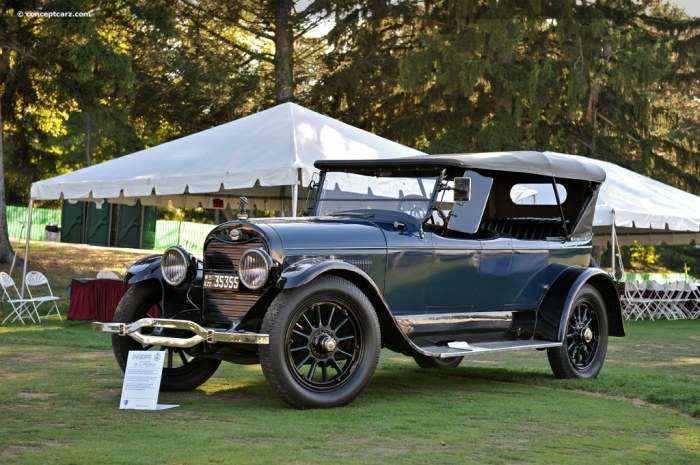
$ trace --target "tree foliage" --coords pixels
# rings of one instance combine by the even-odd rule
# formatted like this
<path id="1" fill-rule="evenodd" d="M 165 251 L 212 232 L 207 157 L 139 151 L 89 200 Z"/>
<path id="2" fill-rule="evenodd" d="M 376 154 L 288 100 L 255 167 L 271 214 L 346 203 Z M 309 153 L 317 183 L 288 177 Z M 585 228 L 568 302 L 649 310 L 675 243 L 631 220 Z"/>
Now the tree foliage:
<path id="1" fill-rule="evenodd" d="M 236 119 L 280 102 L 294 100 L 330 116 L 431 153 L 522 149 L 553 150 L 610 160 L 692 192 L 700 193 L 700 76 L 700 21 L 659 0 L 307 0 L 226 1 L 222 0 L 8 0 L 0 5 L 0 107 L 4 121 L 1 141 L 7 200 L 12 203 L 26 203 L 31 182 L 129 153 Z M 70 18 L 17 15 L 21 12 L 90 12 L 90 17 Z M 321 24 L 330 29 L 323 37 L 313 32 Z"/>
<path id="2" fill-rule="evenodd" d="M 329 39 L 334 48 L 326 57 L 328 72 L 317 89 L 315 103 L 330 113 L 342 115 L 347 121 L 432 153 L 524 149 L 556 150 L 610 160 L 694 192 L 700 192 L 698 157 L 698 68 L 700 21 L 687 18 L 677 10 L 659 2 L 623 0 L 588 2 L 569 0 L 479 0 L 403 2 L 351 2 L 337 12 L 338 19 Z"/>

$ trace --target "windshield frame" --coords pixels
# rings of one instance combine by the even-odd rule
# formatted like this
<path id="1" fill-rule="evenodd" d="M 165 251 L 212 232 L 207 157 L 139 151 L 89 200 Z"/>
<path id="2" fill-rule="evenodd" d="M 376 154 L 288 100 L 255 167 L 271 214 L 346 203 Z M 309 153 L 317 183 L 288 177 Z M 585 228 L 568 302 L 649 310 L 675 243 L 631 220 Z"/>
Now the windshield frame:
<path id="1" fill-rule="evenodd" d="M 370 216 L 368 217 L 379 215 L 383 213 L 387 216 L 401 215 L 413 222 L 422 224 L 431 217 L 434 209 L 437 196 L 443 187 L 444 169 L 426 171 L 425 169 L 419 170 L 412 170 L 408 169 L 393 171 L 375 170 L 362 170 L 354 169 L 350 170 L 342 169 L 321 170 L 318 184 L 315 188 L 314 202 L 312 208 L 312 216 L 321 216 L 318 209 L 323 202 L 322 196 L 328 173 L 345 173 L 378 178 L 405 178 L 430 179 L 435 181 L 431 192 L 425 191 L 426 196 L 427 208 L 425 213 L 422 218 L 417 218 L 406 212 L 398 210 L 374 209 L 365 209 L 345 210 L 334 212 L 331 216 L 343 216 L 342 213 L 350 213 L 348 216 L 356 217 L 357 213 L 362 213 Z M 398 194 L 394 199 L 400 201 Z M 422 189 L 423 185 L 419 180 Z"/>

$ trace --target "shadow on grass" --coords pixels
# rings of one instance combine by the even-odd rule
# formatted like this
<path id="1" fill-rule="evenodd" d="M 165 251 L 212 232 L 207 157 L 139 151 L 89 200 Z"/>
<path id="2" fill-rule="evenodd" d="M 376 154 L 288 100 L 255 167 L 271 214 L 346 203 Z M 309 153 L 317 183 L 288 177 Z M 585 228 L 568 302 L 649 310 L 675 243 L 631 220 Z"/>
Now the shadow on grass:
<path id="1" fill-rule="evenodd" d="M 697 407 L 697 396 L 689 386 L 679 385 L 672 389 L 661 379 L 657 384 L 647 379 L 638 379 L 628 373 L 611 373 L 594 380 L 563 380 L 555 378 L 548 370 L 490 367 L 461 366 L 456 368 L 425 369 L 401 364 L 390 364 L 379 368 L 362 396 L 363 402 L 401 403 L 407 398 L 434 398 L 436 402 L 459 395 L 504 395 L 525 394 L 541 389 L 587 393 L 627 399 L 631 402 L 641 401 L 661 405 L 694 417 L 700 416 Z M 208 402 L 220 406 L 225 403 L 236 408 L 270 409 L 274 410 L 287 407 L 268 385 L 258 367 L 243 370 L 239 367 L 232 367 L 220 373 L 194 392 L 172 394 L 177 399 L 171 399 L 173 403 Z"/>
<path id="2" fill-rule="evenodd" d="M 526 384 L 544 384 L 553 378 L 551 374 L 496 368 L 484 368 L 462 367 L 451 369 L 433 369 L 385 367 L 377 370 L 372 380 L 362 396 L 365 401 L 371 402 L 404 399 L 406 395 L 420 396 L 427 394 L 441 398 L 459 393 L 467 394 L 488 392 L 496 394 L 505 390 L 512 391 L 512 386 L 525 377 L 538 382 Z M 214 377 L 197 390 L 183 393 L 165 393 L 169 402 L 202 402 L 206 403 L 211 402 L 219 406 L 228 404 L 237 408 L 266 409 L 276 410 L 287 407 L 268 385 L 262 373 L 247 373 L 241 377 L 232 377 L 230 372 Z"/>
<path id="3" fill-rule="evenodd" d="M 671 324 L 663 321 L 657 326 L 638 324 L 626 339 L 615 339 L 611 345 L 611 356 L 599 377 L 593 380 L 560 380 L 553 376 L 543 355 L 519 352 L 505 356 L 495 356 L 491 359 L 467 359 L 459 367 L 427 370 L 418 368 L 412 359 L 383 350 L 379 366 L 363 398 L 388 398 L 399 393 L 447 395 L 471 390 L 483 392 L 534 386 L 548 389 L 586 392 L 662 405 L 697 418 L 700 417 L 700 393 L 697 367 L 699 358 L 695 342 L 698 326 L 696 321 Z M 8 347 L 42 352 L 43 348 L 52 346 L 64 356 L 73 350 L 86 349 L 99 350 L 112 363 L 110 336 L 90 331 L 91 322 L 57 321 L 50 320 L 39 325 L 16 325 L 0 326 L 0 341 Z M 259 366 L 240 366 L 224 363 L 215 376 L 196 391 L 191 393 L 167 394 L 181 397 L 171 402 L 190 402 L 191 395 L 239 404 L 251 403 L 278 408 L 282 403 L 268 386 Z M 508 389 L 503 384 L 511 384 Z"/>

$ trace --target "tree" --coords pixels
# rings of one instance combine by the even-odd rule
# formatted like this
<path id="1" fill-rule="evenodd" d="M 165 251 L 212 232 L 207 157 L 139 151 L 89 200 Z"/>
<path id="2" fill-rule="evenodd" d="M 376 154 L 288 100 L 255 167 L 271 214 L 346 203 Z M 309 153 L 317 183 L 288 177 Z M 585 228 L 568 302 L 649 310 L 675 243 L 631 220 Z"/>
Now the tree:
<path id="1" fill-rule="evenodd" d="M 0 263 L 7 263 L 11 262 L 14 252 L 9 241 L 9 236 L 7 222 L 5 194 L 5 177 L 4 162 L 3 139 L 3 132 L 4 122 L 2 116 L 2 101 L 0 98 Z"/>
<path id="2" fill-rule="evenodd" d="M 339 2 L 335 10 L 337 24 L 328 38 L 331 50 L 325 58 L 326 70 L 321 84 L 314 89 L 314 104 L 348 122 L 431 153 L 522 149 L 553 150 L 607 159 L 694 192 L 700 191 L 700 171 L 698 167 L 698 68 L 700 21 L 689 19 L 660 1 L 602 0 L 592 2 L 537 0 L 522 2 L 512 0 L 380 2 L 367 1 Z"/>
<path id="3" fill-rule="evenodd" d="M 323 71 L 317 85 L 313 88 L 309 101 L 317 110 L 369 131 L 409 145 L 424 146 L 426 137 L 420 133 L 424 126 L 420 119 L 425 118 L 429 119 L 430 105 L 420 99 L 417 93 L 407 90 L 399 81 L 399 73 L 402 62 L 410 52 L 419 50 L 421 45 L 417 37 L 420 25 L 430 10 L 421 1 L 381 2 L 366 1 L 336 1 L 332 10 L 334 25 L 326 37 L 328 50 L 322 58 Z M 443 122 L 432 120 L 434 127 L 439 127 Z"/>
<path id="4" fill-rule="evenodd" d="M 65 152 L 61 158 L 62 164 L 76 155 L 83 154 L 77 161 L 82 159 L 84 167 L 95 163 L 95 147 L 98 162 L 115 156 L 113 152 L 104 155 L 100 149 L 105 139 L 115 142 L 125 150 L 141 147 L 129 118 L 134 101 L 135 78 L 131 58 L 124 50 L 125 37 L 129 37 L 128 26 L 137 26 L 137 17 L 132 16 L 129 24 L 121 24 L 120 30 L 112 27 L 114 16 L 127 9 L 123 2 L 111 2 L 110 5 L 96 9 L 91 17 L 78 20 L 50 21 L 41 27 L 47 35 L 55 38 L 56 58 L 43 72 L 51 76 L 52 85 L 62 102 L 69 102 L 65 127 L 70 137 L 63 138 Z"/>
<path id="5" fill-rule="evenodd" d="M 158 21 L 157 32 L 143 24 L 131 29 L 128 46 L 136 81 L 132 117 L 140 138 L 150 145 L 195 132 L 242 117 L 261 108 L 261 102 L 271 97 L 267 78 L 271 69 L 252 59 L 237 44 L 249 42 L 249 35 L 224 25 L 205 11 L 187 6 L 169 4 L 158 12 L 149 12 L 150 22 Z"/>
<path id="6" fill-rule="evenodd" d="M 2 177 L 0 184 L 0 263 L 9 263 L 14 258 L 14 252 L 9 241 L 6 213 L 7 198 L 6 191 L 8 185 L 22 179 L 22 174 L 7 171 L 6 166 L 17 159 L 13 153 L 20 147 L 32 152 L 37 152 L 29 136 L 38 127 L 37 114 L 26 111 L 32 107 L 41 108 L 36 94 L 27 83 L 27 76 L 38 61 L 32 52 L 36 44 L 36 36 L 32 33 L 37 22 L 32 20 L 22 21 L 16 14 L 17 8 L 13 1 L 0 7 L 0 173 Z M 23 136 L 19 136 L 19 125 L 26 130 Z M 20 160 L 26 168 L 26 160 Z M 7 129 L 12 128 L 11 134 Z"/>
<path id="7" fill-rule="evenodd" d="M 88 11 L 88 2 L 73 2 L 65 0 L 55 1 L 7 2 L 0 7 L 0 108 L 4 110 L 0 133 L 0 160 L 4 174 L 0 192 L 0 261 L 12 260 L 13 253 L 8 237 L 5 212 L 7 202 L 24 203 L 28 198 L 30 184 L 48 173 L 53 174 L 59 169 L 61 157 L 66 151 L 66 124 L 72 113 L 81 113 L 80 104 L 87 110 L 96 106 L 96 102 L 108 100 L 114 96 L 107 92 L 98 92 L 88 86 L 105 86 L 106 79 L 93 73 L 81 81 L 70 65 L 78 65 L 80 56 L 86 49 L 90 54 L 102 43 L 91 19 L 55 18 L 23 14 L 23 12 L 58 11 Z M 110 76 L 114 83 L 116 74 L 123 82 L 125 73 L 117 71 Z M 91 63 L 102 65 L 103 55 L 94 58 Z M 90 139 L 92 130 L 88 124 L 87 133 Z M 110 108 L 110 113 L 114 114 L 115 105 Z"/>
<path id="8" fill-rule="evenodd" d="M 182 11 L 183 15 L 191 20 L 202 15 L 209 20 L 198 22 L 200 28 L 219 40 L 221 44 L 229 46 L 246 55 L 245 64 L 257 63 L 259 72 L 266 74 L 272 72 L 272 78 L 275 104 L 295 100 L 295 88 L 299 81 L 295 76 L 295 67 L 308 60 L 314 60 L 320 52 L 318 41 L 305 36 L 309 31 L 328 17 L 330 5 L 334 3 L 327 0 L 313 0 L 307 3 L 290 0 L 268 0 L 261 2 L 253 0 L 244 0 L 236 2 L 217 0 L 194 1 L 190 0 L 179 0 L 186 7 Z M 222 34 L 216 26 L 218 22 L 228 27 L 233 34 Z M 248 40 L 240 40 L 241 34 Z"/>
<path id="9" fill-rule="evenodd" d="M 293 100 L 380 135 L 432 153 L 510 149 L 550 149 L 607 159 L 694 192 L 700 192 L 698 69 L 700 22 L 657 0 L 528 0 L 418 0 L 400 1 L 374 0 L 275 0 L 230 2 L 222 0 L 116 0 L 108 3 L 89 0 L 10 0 L 0 5 L 0 158 L 4 171 L 5 196 L 0 202 L 25 203 L 31 182 L 131 152 L 242 117 L 276 103 Z M 93 17 L 80 19 L 17 17 L 18 11 L 91 11 Z M 0 215 L 0 257 L 12 257 Z M 308 32 L 324 21 L 333 26 L 325 38 L 311 37 Z"/>

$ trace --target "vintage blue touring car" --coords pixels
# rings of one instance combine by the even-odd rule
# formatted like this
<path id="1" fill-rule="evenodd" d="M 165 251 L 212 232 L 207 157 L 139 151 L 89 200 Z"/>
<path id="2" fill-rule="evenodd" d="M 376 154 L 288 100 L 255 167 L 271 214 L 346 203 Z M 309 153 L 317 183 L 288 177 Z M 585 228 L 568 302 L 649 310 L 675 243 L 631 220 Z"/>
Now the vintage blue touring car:
<path id="1" fill-rule="evenodd" d="M 125 279 L 133 285 L 119 304 L 113 323 L 94 323 L 96 330 L 112 333 L 113 348 L 118 363 L 124 370 L 129 350 L 166 350 L 162 390 L 192 390 L 206 381 L 222 362 L 260 363 L 270 386 L 284 401 L 297 408 L 320 408 L 347 405 L 363 391 L 374 374 L 382 346 L 414 358 L 420 368 L 455 367 L 468 355 L 519 349 L 545 349 L 554 375 L 563 378 L 593 378 L 601 371 L 610 336 L 624 336 L 623 318 L 615 285 L 605 271 L 589 266 L 592 247 L 592 222 L 597 195 L 606 174 L 598 167 L 567 156 L 529 152 L 504 152 L 414 157 L 390 160 L 319 161 L 320 176 L 307 217 L 250 219 L 241 211 L 238 220 L 218 225 L 206 238 L 202 262 L 179 246 L 131 265 Z"/>

